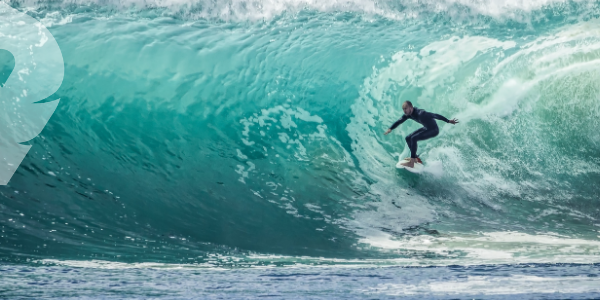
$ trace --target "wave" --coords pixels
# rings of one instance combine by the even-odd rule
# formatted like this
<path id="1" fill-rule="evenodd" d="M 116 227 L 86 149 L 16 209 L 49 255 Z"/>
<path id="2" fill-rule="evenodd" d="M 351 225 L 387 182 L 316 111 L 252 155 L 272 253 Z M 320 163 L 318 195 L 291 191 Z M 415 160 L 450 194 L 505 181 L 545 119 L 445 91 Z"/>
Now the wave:
<path id="1" fill-rule="evenodd" d="M 360 2 L 284 2 L 172 2 L 165 3 L 93 2 L 23 3 L 18 7 L 39 18 L 50 30 L 61 47 L 65 63 L 65 81 L 52 99 L 62 99 L 55 115 L 39 137 L 31 141 L 32 149 L 9 184 L 1 188 L 0 249 L 4 259 L 114 260 L 132 262 L 156 261 L 170 263 L 208 262 L 219 256 L 236 258 L 216 261 L 217 267 L 258 254 L 260 265 L 268 265 L 274 253 L 286 257 L 281 264 L 291 264 L 299 257 L 326 257 L 333 263 L 363 259 L 436 263 L 583 262 L 597 255 L 599 212 L 597 208 L 600 139 L 598 135 L 598 20 L 578 20 L 594 14 L 589 2 L 404 2 L 399 4 Z M 408 122 L 386 137 L 381 133 L 401 115 L 400 104 L 408 98 L 419 107 L 461 120 L 460 125 L 441 124 L 441 135 L 420 145 L 421 155 L 433 171 L 420 176 L 395 170 L 396 161 L 408 154 L 402 137 L 418 127 Z M 460 25 L 433 18 L 424 20 L 412 13 L 412 22 L 404 22 L 411 6 L 460 19 L 460 14 L 482 17 L 477 22 Z M 172 5 L 205 5 L 194 12 L 202 21 L 173 17 Z M 332 17 L 336 11 L 368 13 L 382 18 Z M 559 16 L 537 24 L 526 21 L 551 15 L 555 8 Z M 148 9 L 114 10 L 110 6 L 129 7 L 132 3 Z M 534 241 L 526 251 L 516 246 L 526 239 Z M 558 235 L 558 244 L 551 248 L 546 241 Z M 576 244 L 565 254 L 565 242 Z M 277 17 L 297 8 L 298 14 Z M 236 22 L 263 19 L 270 22 Z M 52 10 L 54 4 L 66 11 Z"/>

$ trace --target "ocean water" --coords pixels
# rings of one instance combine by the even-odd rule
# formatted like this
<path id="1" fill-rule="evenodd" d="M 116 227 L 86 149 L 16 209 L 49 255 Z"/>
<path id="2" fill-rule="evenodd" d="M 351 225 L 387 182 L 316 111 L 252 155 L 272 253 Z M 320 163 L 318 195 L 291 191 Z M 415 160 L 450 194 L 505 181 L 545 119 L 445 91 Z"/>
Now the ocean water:
<path id="1" fill-rule="evenodd" d="M 38 1 L 0 1 L 1 7 L 30 15 L 49 31 L 61 50 L 65 74 L 59 89 L 43 101 L 60 101 L 41 134 L 23 144 L 32 146 L 7 185 L 0 186 L 0 298 L 173 298 L 386 298 L 592 299 L 600 296 L 600 1 L 365 0 L 327 1 L 303 0 L 116 0 Z M 461 121 L 456 126 L 440 122 L 440 136 L 419 143 L 419 155 L 426 163 L 425 173 L 415 174 L 394 168 L 397 161 L 409 155 L 403 138 L 420 125 L 409 120 L 387 136 L 382 133 L 402 115 L 401 102 L 409 99 L 418 107 Z M 16 76 L 14 54 L 0 49 L 0 84 Z"/>

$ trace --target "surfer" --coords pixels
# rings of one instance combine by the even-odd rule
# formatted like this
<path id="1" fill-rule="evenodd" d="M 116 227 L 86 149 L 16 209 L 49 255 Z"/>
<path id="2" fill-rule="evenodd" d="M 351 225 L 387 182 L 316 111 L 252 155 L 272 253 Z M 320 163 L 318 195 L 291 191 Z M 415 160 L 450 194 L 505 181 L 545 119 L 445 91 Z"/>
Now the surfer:
<path id="1" fill-rule="evenodd" d="M 405 101 L 402 106 L 404 113 L 404 115 L 389 128 L 384 134 L 386 135 L 408 119 L 411 119 L 425 126 L 408 135 L 405 139 L 411 153 L 410 158 L 406 158 L 404 162 L 401 165 L 408 168 L 414 168 L 414 164 L 419 161 L 417 153 L 417 142 L 437 136 L 439 133 L 439 129 L 435 119 L 441 120 L 451 124 L 457 124 L 459 120 L 455 119 L 449 120 L 443 116 L 433 113 L 431 113 L 413 106 L 410 101 Z"/>

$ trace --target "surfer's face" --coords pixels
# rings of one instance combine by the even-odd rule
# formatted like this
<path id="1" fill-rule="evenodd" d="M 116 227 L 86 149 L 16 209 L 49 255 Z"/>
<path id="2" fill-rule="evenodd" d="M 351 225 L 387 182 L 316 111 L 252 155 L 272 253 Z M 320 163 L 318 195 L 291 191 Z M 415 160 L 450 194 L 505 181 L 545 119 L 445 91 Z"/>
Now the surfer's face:
<path id="1" fill-rule="evenodd" d="M 408 105 L 407 105 L 403 107 L 403 110 L 406 115 L 411 115 L 413 111 L 413 107 L 412 107 Z"/>

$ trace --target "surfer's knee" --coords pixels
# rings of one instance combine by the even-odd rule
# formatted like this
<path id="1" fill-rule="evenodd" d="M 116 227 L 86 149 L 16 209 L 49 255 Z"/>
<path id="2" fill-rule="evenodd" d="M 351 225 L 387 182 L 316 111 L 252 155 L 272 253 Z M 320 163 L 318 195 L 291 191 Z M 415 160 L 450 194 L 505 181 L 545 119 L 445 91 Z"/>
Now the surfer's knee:
<path id="1" fill-rule="evenodd" d="M 405 140 L 407 144 L 410 144 L 411 142 L 412 137 L 413 136 L 409 135 L 405 137 Z"/>
<path id="2" fill-rule="evenodd" d="M 439 136 L 439 128 L 434 128 L 429 130 L 428 131 L 426 139 L 427 138 L 432 138 L 437 136 L 438 134 Z"/>

